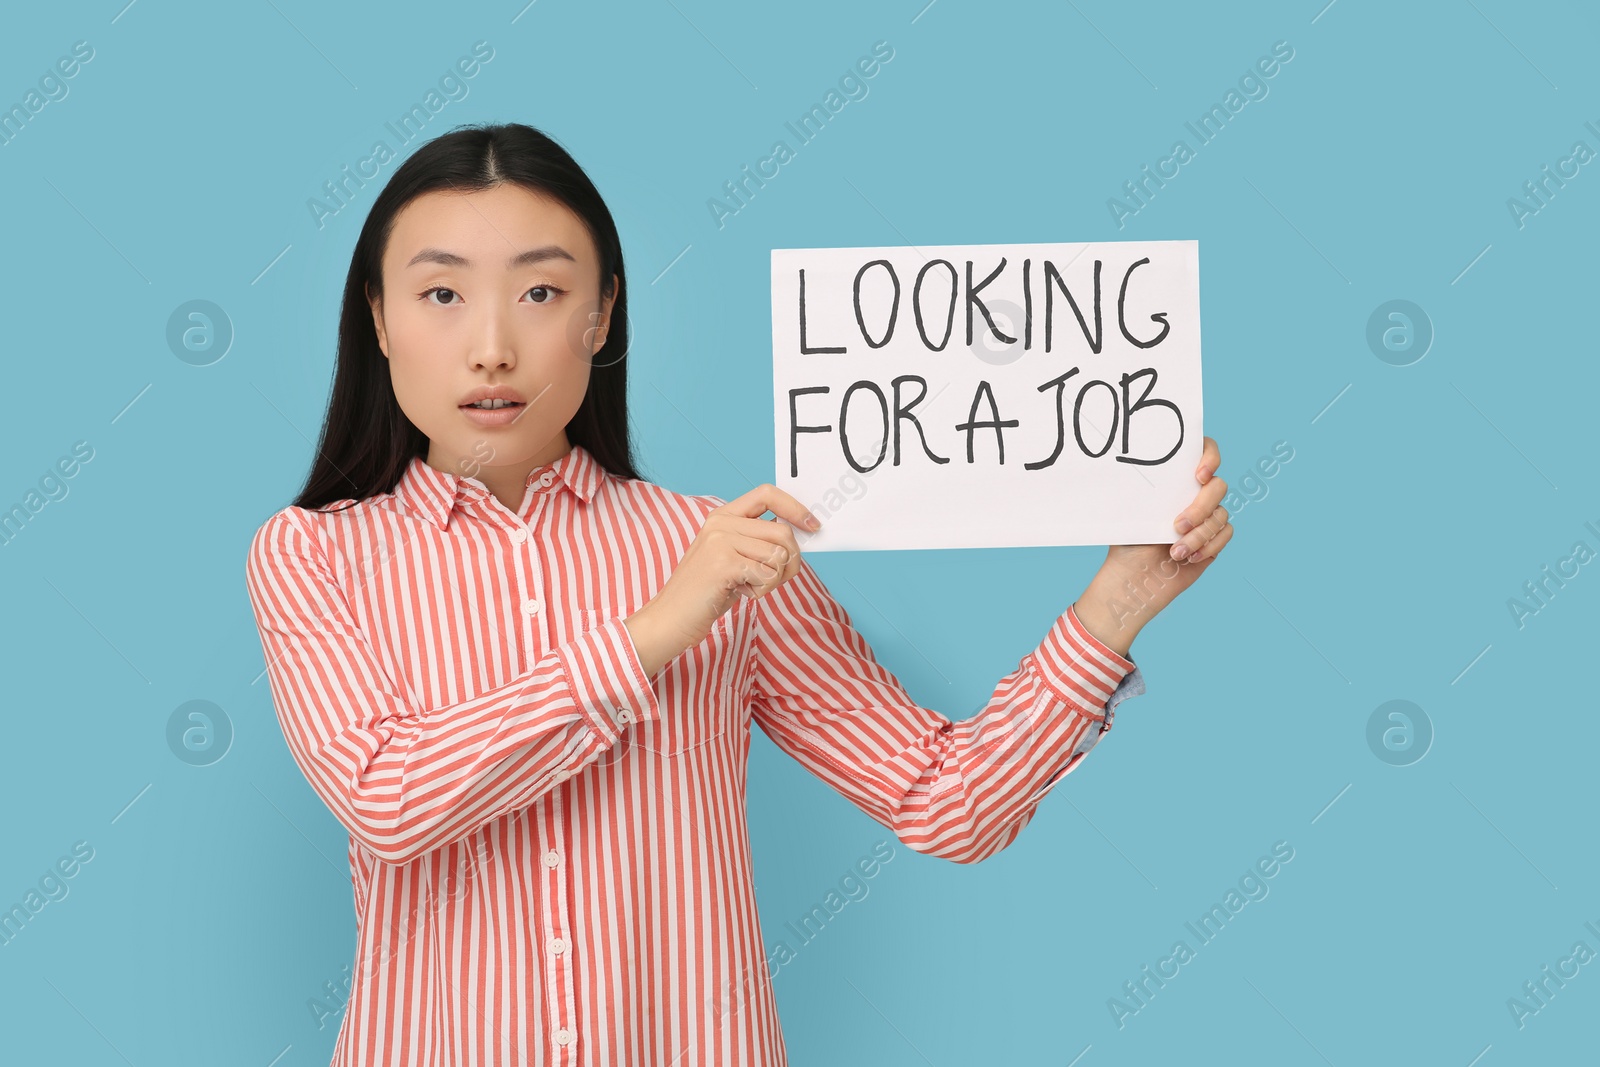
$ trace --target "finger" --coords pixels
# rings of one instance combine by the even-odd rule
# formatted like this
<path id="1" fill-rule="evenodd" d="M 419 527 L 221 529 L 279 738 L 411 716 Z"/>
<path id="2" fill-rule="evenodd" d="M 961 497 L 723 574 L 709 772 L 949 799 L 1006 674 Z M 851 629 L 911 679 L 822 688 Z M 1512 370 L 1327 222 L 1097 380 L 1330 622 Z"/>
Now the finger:
<path id="1" fill-rule="evenodd" d="M 763 483 L 718 509 L 742 518 L 759 518 L 769 512 L 799 528 L 812 532 L 820 529 L 820 523 L 798 499 L 769 483 Z"/>
<path id="2" fill-rule="evenodd" d="M 1226 508 L 1217 505 L 1198 526 L 1174 543 L 1171 551 L 1174 558 L 1181 559 L 1194 554 L 1219 534 L 1229 521 L 1229 514 Z"/>
<path id="3" fill-rule="evenodd" d="M 1219 533 L 1210 540 L 1206 542 L 1204 546 L 1191 555 L 1191 561 L 1214 559 L 1231 538 L 1234 528 L 1230 522 L 1223 525 Z"/>
<path id="4" fill-rule="evenodd" d="M 787 523 L 773 519 L 747 518 L 720 508 L 707 518 L 703 532 L 714 531 L 717 535 L 731 538 L 736 550 L 745 539 L 755 539 L 758 544 L 748 546 L 744 554 L 752 559 L 782 567 L 787 566 L 789 577 L 798 569 L 797 558 L 801 552 L 794 527 Z M 775 552 L 775 546 L 781 546 L 784 552 Z"/>
<path id="5" fill-rule="evenodd" d="M 759 596 L 788 580 L 798 568 L 801 554 L 798 549 L 760 537 L 742 536 L 733 544 L 742 566 L 741 571 Z M 766 526 L 778 526 L 774 522 Z"/>
<path id="6" fill-rule="evenodd" d="M 783 573 L 774 581 L 774 586 L 781 585 L 793 578 L 799 571 L 802 565 L 802 551 L 792 530 L 784 529 L 787 535 L 784 546 L 788 554 L 787 559 L 781 569 Z M 777 526 L 783 525 L 775 522 L 768 525 Z"/>
<path id="7" fill-rule="evenodd" d="M 765 595 L 773 587 L 772 580 L 768 575 L 775 572 L 761 563 L 741 557 L 743 561 L 735 587 L 741 597 L 754 598 Z"/>
<path id="8" fill-rule="evenodd" d="M 1218 445 L 1213 438 L 1205 436 L 1204 441 L 1202 456 L 1196 472 L 1196 479 L 1202 485 L 1207 483 L 1210 478 L 1220 467 L 1220 455 Z"/>
<path id="9" fill-rule="evenodd" d="M 733 518 L 727 528 L 738 537 L 751 537 L 782 546 L 788 553 L 790 557 L 797 557 L 801 551 L 794 528 L 786 523 L 773 520 L 740 518 Z M 772 553 L 769 549 L 758 557 L 764 561 Z"/>
<path id="10" fill-rule="evenodd" d="M 1224 479 L 1212 477 L 1197 493 L 1192 503 L 1181 512 L 1174 521 L 1174 529 L 1180 535 L 1186 534 L 1205 520 L 1221 502 L 1227 491 L 1227 483 Z"/>
<path id="11" fill-rule="evenodd" d="M 766 565 L 775 569 L 782 569 L 799 553 L 781 540 L 758 535 L 738 534 L 732 544 L 738 554 L 748 560 Z M 770 528 L 777 524 L 767 523 Z"/>

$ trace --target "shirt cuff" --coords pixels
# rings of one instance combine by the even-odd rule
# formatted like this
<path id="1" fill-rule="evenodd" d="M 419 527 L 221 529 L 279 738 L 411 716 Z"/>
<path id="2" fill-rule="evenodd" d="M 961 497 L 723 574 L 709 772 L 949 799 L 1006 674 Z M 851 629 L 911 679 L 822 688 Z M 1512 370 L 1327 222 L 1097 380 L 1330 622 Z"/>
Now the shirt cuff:
<path id="1" fill-rule="evenodd" d="M 1132 660 L 1116 652 L 1088 632 L 1079 619 L 1072 606 L 1057 620 L 1035 653 L 1035 659 L 1044 682 L 1064 701 L 1097 720 L 1104 718 L 1102 710 L 1128 674 L 1137 668 Z"/>
<path id="2" fill-rule="evenodd" d="M 659 720 L 661 712 L 651 681 L 645 674 L 636 647 L 621 616 L 605 620 L 556 651 L 556 655 L 567 674 L 570 687 L 579 709 L 590 721 L 591 727 L 609 744 L 614 743 L 624 728 L 633 723 Z"/>

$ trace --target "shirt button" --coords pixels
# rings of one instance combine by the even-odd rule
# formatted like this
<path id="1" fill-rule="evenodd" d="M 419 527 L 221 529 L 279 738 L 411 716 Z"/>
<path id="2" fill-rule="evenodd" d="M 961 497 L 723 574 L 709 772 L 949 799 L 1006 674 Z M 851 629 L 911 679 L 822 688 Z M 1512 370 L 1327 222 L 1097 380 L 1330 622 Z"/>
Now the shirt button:
<path id="1" fill-rule="evenodd" d="M 560 954 L 565 951 L 566 945 L 564 939 L 557 937 L 551 939 L 549 943 L 549 948 L 552 953 L 556 954 Z"/>
<path id="2" fill-rule="evenodd" d="M 620 724 L 625 724 L 631 721 L 632 717 L 628 708 L 622 708 L 617 712 L 616 721 Z"/>
<path id="3" fill-rule="evenodd" d="M 518 527 L 511 531 L 509 536 L 512 541 L 519 544 L 527 540 L 529 535 L 527 529 L 522 527 Z"/>
<path id="4" fill-rule="evenodd" d="M 554 473 L 547 473 L 542 476 L 539 485 L 547 487 L 554 482 Z"/>
<path id="5" fill-rule="evenodd" d="M 544 855 L 544 861 L 546 866 L 552 868 L 556 867 L 560 860 L 559 854 L 552 849 Z"/>
<path id="6" fill-rule="evenodd" d="M 540 610 L 540 603 L 537 599 L 531 598 L 525 601 L 523 605 L 523 609 L 527 615 L 534 615 Z"/>
<path id="7" fill-rule="evenodd" d="M 573 1035 L 567 1028 L 562 1028 L 555 1031 L 553 1036 L 557 1044 L 565 1046 L 571 1042 Z"/>

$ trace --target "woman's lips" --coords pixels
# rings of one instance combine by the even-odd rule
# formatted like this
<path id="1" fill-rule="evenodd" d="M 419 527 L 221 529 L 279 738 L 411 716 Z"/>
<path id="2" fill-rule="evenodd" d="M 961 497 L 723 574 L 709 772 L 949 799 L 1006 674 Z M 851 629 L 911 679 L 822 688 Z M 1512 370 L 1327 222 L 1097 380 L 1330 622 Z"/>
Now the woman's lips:
<path id="1" fill-rule="evenodd" d="M 526 405 L 520 404 L 512 404 L 493 409 L 479 408 L 463 404 L 460 409 L 468 419 L 479 425 L 488 427 L 508 425 L 516 419 Z"/>

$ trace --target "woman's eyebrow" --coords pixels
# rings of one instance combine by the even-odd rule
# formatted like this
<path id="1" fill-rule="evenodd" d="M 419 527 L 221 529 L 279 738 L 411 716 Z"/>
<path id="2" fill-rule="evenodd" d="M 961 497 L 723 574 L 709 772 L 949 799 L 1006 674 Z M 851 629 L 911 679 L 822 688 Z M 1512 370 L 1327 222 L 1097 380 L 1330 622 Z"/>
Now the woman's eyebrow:
<path id="1" fill-rule="evenodd" d="M 508 260 L 506 266 L 512 268 L 537 263 L 545 260 L 562 258 L 576 263 L 575 257 L 562 247 L 555 245 L 548 245 L 524 251 L 513 256 Z M 431 262 L 453 267 L 469 269 L 473 266 L 467 258 L 445 250 L 430 247 L 422 249 L 406 264 L 406 268 L 421 262 Z"/>

